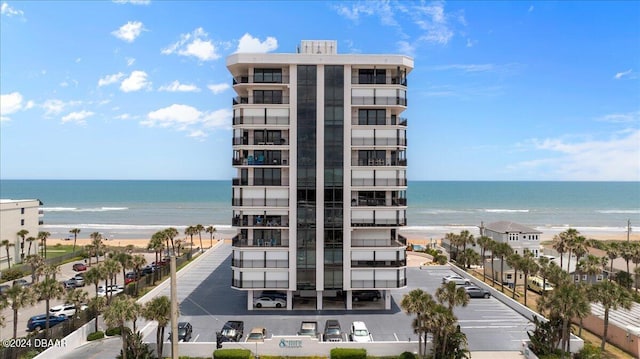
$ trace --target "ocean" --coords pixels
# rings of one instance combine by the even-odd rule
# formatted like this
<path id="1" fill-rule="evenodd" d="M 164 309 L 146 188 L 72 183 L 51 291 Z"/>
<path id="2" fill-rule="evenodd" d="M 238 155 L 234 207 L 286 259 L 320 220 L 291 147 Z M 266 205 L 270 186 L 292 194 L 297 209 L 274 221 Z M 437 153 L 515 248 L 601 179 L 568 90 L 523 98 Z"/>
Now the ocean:
<path id="1" fill-rule="evenodd" d="M 458 232 L 464 228 L 475 232 L 480 224 L 504 220 L 517 222 L 546 232 L 556 233 L 572 227 L 586 233 L 626 233 L 627 220 L 631 221 L 633 233 L 640 230 L 640 182 L 522 182 L 478 181 L 409 181 L 407 193 L 408 203 L 407 217 L 408 226 L 402 231 L 425 237 L 436 237 L 448 232 Z M 186 226 L 198 224 L 213 225 L 224 238 L 235 233 L 231 225 L 231 181 L 78 180 L 0 180 L 0 199 L 38 199 L 43 202 L 44 224 L 40 229 L 50 232 L 53 238 L 66 238 L 71 228 L 81 228 L 80 238 L 87 238 L 91 232 L 101 232 L 108 239 L 149 238 L 155 232 L 168 227 L 175 227 L 182 233 Z"/>

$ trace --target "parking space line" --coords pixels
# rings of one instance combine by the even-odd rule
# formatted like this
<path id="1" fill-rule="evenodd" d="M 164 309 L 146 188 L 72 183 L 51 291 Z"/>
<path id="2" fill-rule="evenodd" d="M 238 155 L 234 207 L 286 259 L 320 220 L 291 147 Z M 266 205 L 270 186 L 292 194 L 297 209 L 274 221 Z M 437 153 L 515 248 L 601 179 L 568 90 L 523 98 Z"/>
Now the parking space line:
<path id="1" fill-rule="evenodd" d="M 394 331 L 393 335 L 396 341 L 400 341 L 399 340 L 395 332 Z"/>

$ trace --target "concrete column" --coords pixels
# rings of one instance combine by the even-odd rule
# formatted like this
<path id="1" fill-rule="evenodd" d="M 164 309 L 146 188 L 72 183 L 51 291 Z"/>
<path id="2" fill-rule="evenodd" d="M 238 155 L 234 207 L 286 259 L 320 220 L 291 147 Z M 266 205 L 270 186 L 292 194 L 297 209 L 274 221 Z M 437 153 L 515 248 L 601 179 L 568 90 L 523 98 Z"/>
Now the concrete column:
<path id="1" fill-rule="evenodd" d="M 384 305 L 386 310 L 390 310 L 391 308 L 391 291 L 389 290 L 385 290 L 383 291 L 384 295 Z"/>
<path id="2" fill-rule="evenodd" d="M 293 305 L 293 292 L 291 291 L 287 291 L 287 310 L 292 310 Z"/>
<path id="3" fill-rule="evenodd" d="M 254 291 L 255 290 L 251 290 L 247 291 L 247 310 L 253 310 Z"/>
<path id="4" fill-rule="evenodd" d="M 322 310 L 323 308 L 323 291 L 317 291 L 317 302 L 316 309 L 318 310 Z"/>
<path id="5" fill-rule="evenodd" d="M 348 290 L 347 292 L 346 290 L 346 308 L 347 310 L 351 310 L 353 309 L 352 304 L 352 290 Z"/>

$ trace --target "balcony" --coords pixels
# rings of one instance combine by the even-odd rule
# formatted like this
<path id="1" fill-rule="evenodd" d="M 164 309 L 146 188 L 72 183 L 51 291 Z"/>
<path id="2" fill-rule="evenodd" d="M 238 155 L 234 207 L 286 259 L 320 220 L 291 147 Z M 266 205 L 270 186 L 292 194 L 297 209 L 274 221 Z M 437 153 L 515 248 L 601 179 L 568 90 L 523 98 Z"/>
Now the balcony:
<path id="1" fill-rule="evenodd" d="M 233 105 L 246 104 L 289 104 L 289 97 L 287 96 L 279 96 L 276 98 L 269 100 L 264 99 L 262 100 L 257 101 L 255 100 L 251 100 L 247 97 L 240 97 L 238 96 L 233 98 Z"/>
<path id="2" fill-rule="evenodd" d="M 358 159 L 356 166 L 407 166 L 407 160 L 405 159 L 388 160 L 381 158 L 371 158 L 367 159 Z"/>
<path id="3" fill-rule="evenodd" d="M 242 216 L 236 216 L 232 218 L 232 226 L 237 227 L 288 227 L 289 221 L 287 216 L 265 216 L 251 216 L 246 215 Z"/>
<path id="4" fill-rule="evenodd" d="M 351 183 L 352 186 L 407 186 L 407 179 L 379 178 L 352 178 Z"/>
<path id="5" fill-rule="evenodd" d="M 351 268 L 370 268 L 379 267 L 383 268 L 396 267 L 406 267 L 406 258 L 401 260 L 389 261 L 379 261 L 351 260 Z"/>
<path id="6" fill-rule="evenodd" d="M 406 278 L 395 280 L 351 280 L 351 288 L 358 289 L 369 289 L 382 288 L 380 289 L 389 288 L 401 288 L 407 286 Z"/>
<path id="7" fill-rule="evenodd" d="M 390 138 L 368 137 L 352 137 L 351 142 L 351 146 L 407 146 L 407 142 L 406 138 Z"/>
<path id="8" fill-rule="evenodd" d="M 353 75 L 351 80 L 351 84 L 358 85 L 358 84 L 365 85 L 400 85 L 406 87 L 407 85 L 407 79 L 399 77 L 400 76 L 386 77 L 376 76 L 367 78 L 363 78 L 358 75 Z"/>
<path id="9" fill-rule="evenodd" d="M 289 207 L 289 198 L 276 199 L 256 198 L 232 198 L 232 206 L 260 207 Z"/>
<path id="10" fill-rule="evenodd" d="M 290 118 L 287 116 L 241 116 L 233 118 L 233 125 L 290 125 Z"/>
<path id="11" fill-rule="evenodd" d="M 384 238 L 378 239 L 351 239 L 351 247 L 401 247 L 402 245 L 393 239 L 388 238 L 384 239 Z"/>
<path id="12" fill-rule="evenodd" d="M 244 178 L 233 178 L 232 181 L 232 185 L 235 186 L 247 186 L 248 184 L 248 179 Z"/>
<path id="13" fill-rule="evenodd" d="M 248 104 L 249 102 L 249 101 L 248 97 L 234 97 L 232 102 L 235 107 L 235 105 L 244 104 Z"/>
<path id="14" fill-rule="evenodd" d="M 399 121 L 398 120 L 398 125 L 403 126 L 407 126 L 407 122 L 408 122 L 407 118 L 404 118 L 402 117 L 398 119 Z"/>
<path id="15" fill-rule="evenodd" d="M 406 218 L 394 219 L 381 219 L 368 218 L 364 219 L 351 219 L 351 227 L 387 227 L 406 226 L 407 224 Z"/>
<path id="16" fill-rule="evenodd" d="M 237 235 L 232 238 L 232 247 L 255 248 L 260 248 L 264 249 L 266 247 L 278 247 L 285 248 L 289 246 L 288 240 L 276 239 L 267 239 L 259 238 L 249 239 L 241 237 Z"/>
<path id="17" fill-rule="evenodd" d="M 399 97 L 385 97 L 363 96 L 352 96 L 352 105 L 358 106 L 359 105 L 372 106 L 370 105 L 391 106 L 407 106 L 407 99 Z"/>
<path id="18" fill-rule="evenodd" d="M 232 262 L 231 266 L 241 268 L 288 268 L 289 264 L 288 260 L 267 260 L 263 259 L 259 260 L 243 260 L 232 258 Z"/>
<path id="19" fill-rule="evenodd" d="M 264 74 L 254 75 L 247 75 L 235 76 L 233 79 L 233 85 L 244 84 L 288 84 L 289 80 L 288 76 L 283 76 L 280 74 L 275 73 L 270 76 L 265 76 Z"/>
<path id="20" fill-rule="evenodd" d="M 367 207 L 371 207 L 382 206 L 386 207 L 395 206 L 406 206 L 406 198 L 395 198 L 393 199 L 352 199 L 351 204 L 352 207 L 360 207 L 358 206 Z"/>
<path id="21" fill-rule="evenodd" d="M 244 280 L 244 281 L 237 279 L 232 279 L 232 285 L 234 288 L 245 289 L 243 288 L 250 289 L 254 288 L 265 289 L 287 289 L 289 285 L 289 281 L 287 280 L 277 281 L 257 280 Z"/>

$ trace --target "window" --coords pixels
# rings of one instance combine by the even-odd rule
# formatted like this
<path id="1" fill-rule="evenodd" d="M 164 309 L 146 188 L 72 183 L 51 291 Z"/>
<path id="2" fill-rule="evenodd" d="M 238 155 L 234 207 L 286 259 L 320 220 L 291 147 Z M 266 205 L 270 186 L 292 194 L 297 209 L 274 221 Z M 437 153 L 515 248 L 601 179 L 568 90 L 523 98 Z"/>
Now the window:
<path id="1" fill-rule="evenodd" d="M 21 208 L 21 214 L 24 215 L 25 213 L 25 208 Z"/>
<path id="2" fill-rule="evenodd" d="M 511 280 L 513 277 L 513 275 L 511 274 L 507 274 L 506 277 L 507 280 Z"/>
<path id="3" fill-rule="evenodd" d="M 254 83 L 282 83 L 282 69 L 254 69 Z"/>
<path id="4" fill-rule="evenodd" d="M 601 281 L 603 280 L 603 276 L 604 275 L 600 274 L 596 276 L 596 281 Z"/>
<path id="5" fill-rule="evenodd" d="M 359 69 L 358 74 L 358 84 L 386 84 L 386 70 L 382 69 Z"/>
<path id="6" fill-rule="evenodd" d="M 277 186 L 281 185 L 281 169 L 277 168 L 256 168 L 254 171 L 254 185 L 268 185 Z"/>
<path id="7" fill-rule="evenodd" d="M 25 220 L 23 219 L 21 219 L 21 226 L 24 226 L 25 222 Z"/>
<path id="8" fill-rule="evenodd" d="M 386 119 L 386 111 L 383 109 L 360 109 L 358 116 L 358 125 L 385 125 Z"/>
<path id="9" fill-rule="evenodd" d="M 574 281 L 579 282 L 580 280 L 580 275 L 574 275 Z"/>
<path id="10" fill-rule="evenodd" d="M 282 90 L 254 90 L 253 94 L 254 104 L 283 104 Z"/>
<path id="11" fill-rule="evenodd" d="M 588 276 L 585 274 L 586 275 L 582 275 L 582 279 L 583 281 L 587 281 Z"/>

